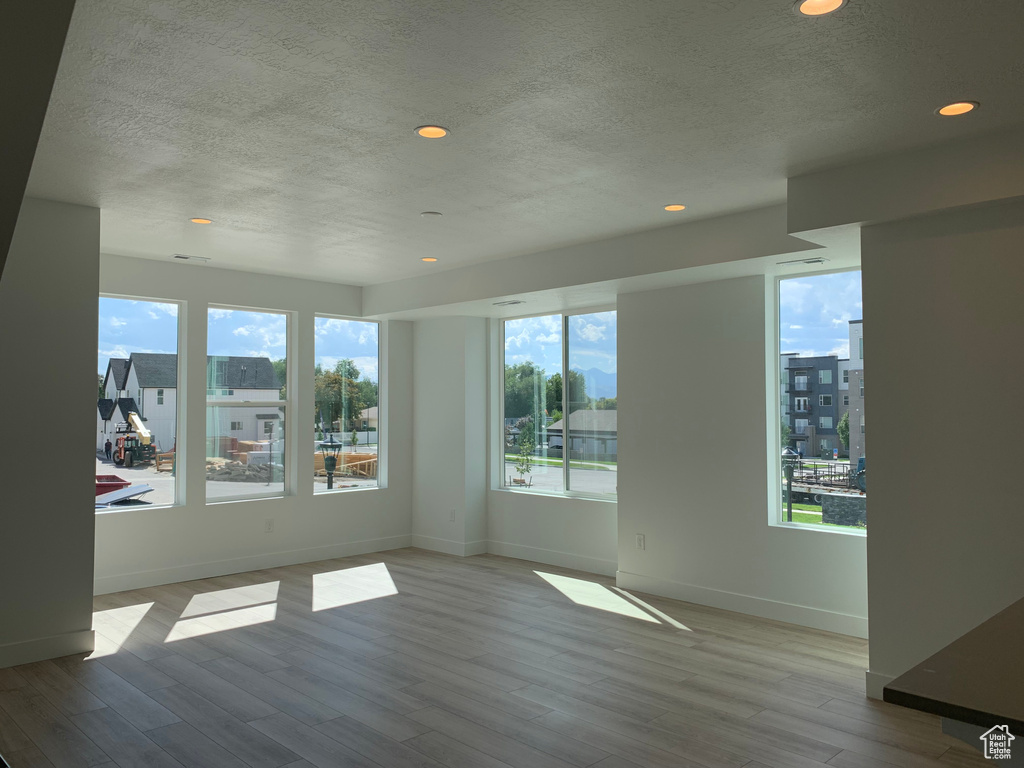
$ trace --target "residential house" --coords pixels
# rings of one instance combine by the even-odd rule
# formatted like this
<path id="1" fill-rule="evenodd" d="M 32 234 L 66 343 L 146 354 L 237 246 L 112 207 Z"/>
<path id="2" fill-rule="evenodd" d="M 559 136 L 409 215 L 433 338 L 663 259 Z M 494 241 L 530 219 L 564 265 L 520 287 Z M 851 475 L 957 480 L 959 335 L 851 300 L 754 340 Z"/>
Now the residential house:
<path id="1" fill-rule="evenodd" d="M 600 410 L 583 409 L 571 412 L 568 418 L 568 457 L 575 459 L 588 459 L 598 461 L 617 461 L 618 441 L 617 418 L 618 414 L 617 410 Z M 548 448 L 563 451 L 566 444 L 564 432 L 566 419 L 562 418 L 547 427 Z"/>

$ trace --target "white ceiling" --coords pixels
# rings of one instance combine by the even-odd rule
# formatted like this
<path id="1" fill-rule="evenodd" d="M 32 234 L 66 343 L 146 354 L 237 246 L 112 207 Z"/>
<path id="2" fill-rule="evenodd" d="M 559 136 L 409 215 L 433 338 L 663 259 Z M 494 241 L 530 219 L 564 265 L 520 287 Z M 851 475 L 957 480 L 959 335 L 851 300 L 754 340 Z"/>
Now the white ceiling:
<path id="1" fill-rule="evenodd" d="M 79 0 L 30 181 L 29 195 L 102 207 L 102 249 L 108 253 L 164 259 L 177 252 L 209 257 L 215 266 L 362 285 L 375 284 L 783 201 L 787 176 L 1024 123 L 1020 45 L 1024 6 L 1020 0 L 851 0 L 841 12 L 817 20 L 797 17 L 789 0 L 668 0 L 561 2 L 553 0 L 351 0 Z M 957 120 L 935 117 L 935 107 L 963 97 L 982 101 L 982 110 Z M 432 142 L 413 136 L 414 126 L 436 122 L 453 129 L 452 137 Z M 683 214 L 665 214 L 662 205 L 679 201 L 689 206 Z M 189 225 L 191 215 L 213 218 L 213 226 Z M 421 219 L 424 210 L 442 211 L 441 219 Z M 419 262 L 424 254 L 442 259 L 436 266 Z"/>

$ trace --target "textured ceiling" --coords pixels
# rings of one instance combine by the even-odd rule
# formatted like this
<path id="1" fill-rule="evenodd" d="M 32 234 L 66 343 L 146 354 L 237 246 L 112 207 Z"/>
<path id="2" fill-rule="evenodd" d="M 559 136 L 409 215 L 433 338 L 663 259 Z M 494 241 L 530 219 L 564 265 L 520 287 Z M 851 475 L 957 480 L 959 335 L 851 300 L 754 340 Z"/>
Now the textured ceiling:
<path id="1" fill-rule="evenodd" d="M 102 207 L 103 251 L 161 259 L 179 251 L 210 258 L 216 266 L 359 284 L 383 282 L 782 201 L 787 175 L 1024 123 L 1019 31 L 1024 27 L 1024 4 L 1018 0 L 852 0 L 836 15 L 808 20 L 792 13 L 791 0 L 469 1 L 416 0 L 79 0 L 30 181 L 30 195 Z M 961 98 L 980 99 L 983 109 L 962 119 L 941 119 L 931 113 L 940 103 Z M 433 121 L 453 129 L 449 139 L 430 141 L 414 137 L 412 127 Z M 683 214 L 665 214 L 663 204 L 679 201 L 689 206 Z M 213 218 L 209 227 L 186 223 L 191 215 Z M 425 254 L 442 259 L 431 267 L 418 261 Z M 443 218 L 420 218 L 424 210 L 442 211 Z"/>

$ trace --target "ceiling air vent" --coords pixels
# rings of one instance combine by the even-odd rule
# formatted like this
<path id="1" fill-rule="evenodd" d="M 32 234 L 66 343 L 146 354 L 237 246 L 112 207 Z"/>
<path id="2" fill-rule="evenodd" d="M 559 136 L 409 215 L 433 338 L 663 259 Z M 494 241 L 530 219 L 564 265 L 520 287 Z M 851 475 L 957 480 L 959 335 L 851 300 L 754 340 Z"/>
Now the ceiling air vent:
<path id="1" fill-rule="evenodd" d="M 829 260 L 825 257 L 817 256 L 818 257 L 805 258 L 786 261 L 777 263 L 777 265 L 784 265 L 803 264 L 807 265 L 818 264 L 824 264 Z"/>
<path id="2" fill-rule="evenodd" d="M 493 306 L 511 306 L 526 303 L 522 300 L 506 300 L 493 303 Z"/>
<path id="3" fill-rule="evenodd" d="M 172 255 L 172 260 L 193 261 L 200 263 L 205 263 L 211 260 L 207 257 L 203 257 L 178 253 Z"/>

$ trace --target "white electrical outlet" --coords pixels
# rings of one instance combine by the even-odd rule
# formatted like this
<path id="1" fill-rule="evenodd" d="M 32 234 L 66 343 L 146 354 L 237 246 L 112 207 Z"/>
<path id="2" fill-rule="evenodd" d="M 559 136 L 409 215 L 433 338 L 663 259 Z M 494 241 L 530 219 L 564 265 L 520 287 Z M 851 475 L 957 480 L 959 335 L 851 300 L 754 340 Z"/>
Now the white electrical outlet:
<path id="1" fill-rule="evenodd" d="M 274 519 L 267 519 L 265 522 L 265 533 L 269 534 L 274 532 Z"/>
<path id="2" fill-rule="evenodd" d="M 645 534 L 636 534 L 635 541 L 635 545 L 636 549 L 641 550 L 645 550 Z"/>

